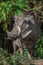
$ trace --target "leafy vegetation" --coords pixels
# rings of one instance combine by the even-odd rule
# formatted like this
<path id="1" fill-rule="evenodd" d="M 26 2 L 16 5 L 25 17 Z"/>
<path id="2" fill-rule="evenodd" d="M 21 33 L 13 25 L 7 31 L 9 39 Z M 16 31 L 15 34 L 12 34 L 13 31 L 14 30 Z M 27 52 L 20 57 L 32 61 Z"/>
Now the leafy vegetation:
<path id="1" fill-rule="evenodd" d="M 43 33 L 37 43 L 37 46 L 36 44 L 34 50 L 35 48 L 35 53 L 34 51 L 35 54 L 33 55 L 39 58 L 43 58 Z"/>
<path id="2" fill-rule="evenodd" d="M 18 51 L 14 56 L 14 54 L 12 55 L 8 54 L 7 51 L 6 51 L 1 48 L 0 49 L 0 65 L 23 65 L 27 62 L 29 63 L 27 64 L 32 64 L 32 60 L 30 59 L 28 59 L 28 54 L 27 56 L 28 52 L 26 48 L 24 51 L 24 55 L 22 57 Z"/>

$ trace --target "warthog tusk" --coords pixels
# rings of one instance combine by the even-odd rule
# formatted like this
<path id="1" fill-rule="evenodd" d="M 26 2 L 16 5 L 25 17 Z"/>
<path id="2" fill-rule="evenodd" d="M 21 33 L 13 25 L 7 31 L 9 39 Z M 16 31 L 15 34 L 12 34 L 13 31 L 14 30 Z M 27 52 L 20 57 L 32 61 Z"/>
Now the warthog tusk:
<path id="1" fill-rule="evenodd" d="M 24 35 L 22 35 L 23 38 L 27 37 L 32 31 L 31 29 L 30 31 L 29 31 Z"/>
<path id="2" fill-rule="evenodd" d="M 21 30 L 19 26 L 17 27 L 18 29 L 18 36 L 20 34 Z"/>

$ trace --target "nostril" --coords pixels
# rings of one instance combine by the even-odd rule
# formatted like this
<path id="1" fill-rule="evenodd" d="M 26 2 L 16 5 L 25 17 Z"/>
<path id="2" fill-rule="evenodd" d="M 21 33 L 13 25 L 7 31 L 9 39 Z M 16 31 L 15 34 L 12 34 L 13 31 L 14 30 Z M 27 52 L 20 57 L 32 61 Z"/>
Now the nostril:
<path id="1" fill-rule="evenodd" d="M 21 30 L 19 26 L 16 26 L 16 27 L 11 30 L 13 31 L 8 32 L 10 31 L 7 31 L 7 35 L 9 39 L 11 39 L 15 38 L 19 36 L 21 32 Z"/>

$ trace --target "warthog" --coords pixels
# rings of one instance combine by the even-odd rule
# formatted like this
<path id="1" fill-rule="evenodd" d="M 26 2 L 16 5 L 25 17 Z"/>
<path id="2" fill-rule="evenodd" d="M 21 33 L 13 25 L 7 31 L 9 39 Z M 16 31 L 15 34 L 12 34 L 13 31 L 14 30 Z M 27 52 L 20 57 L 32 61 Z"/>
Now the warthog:
<path id="1" fill-rule="evenodd" d="M 12 40 L 13 44 L 14 54 L 16 51 L 17 46 L 16 48 L 17 45 L 20 50 L 21 56 L 23 54 L 23 50 L 24 48 L 31 49 L 34 44 L 36 44 L 37 41 L 40 35 L 39 31 L 40 33 L 40 29 L 39 26 L 35 20 L 34 16 L 32 15 L 24 15 L 26 14 L 19 16 L 18 15 L 14 15 L 14 19 L 15 23 L 14 22 L 13 27 L 11 31 L 7 32 L 8 38 Z M 30 59 L 30 55 L 28 53 L 29 57 Z"/>

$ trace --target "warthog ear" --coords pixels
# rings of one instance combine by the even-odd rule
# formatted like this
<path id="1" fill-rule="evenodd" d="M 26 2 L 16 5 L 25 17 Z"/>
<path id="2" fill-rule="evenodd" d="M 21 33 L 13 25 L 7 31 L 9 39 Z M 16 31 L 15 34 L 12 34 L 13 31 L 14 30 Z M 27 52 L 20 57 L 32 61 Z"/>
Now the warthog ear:
<path id="1" fill-rule="evenodd" d="M 35 25 L 35 19 L 33 15 L 27 15 L 27 17 L 25 19 L 28 24 L 31 22 L 31 23 Z"/>
<path id="2" fill-rule="evenodd" d="M 15 18 L 19 17 L 15 14 L 14 17 Z"/>
<path id="3" fill-rule="evenodd" d="M 15 14 L 14 17 L 14 21 L 17 21 L 18 15 Z"/>

